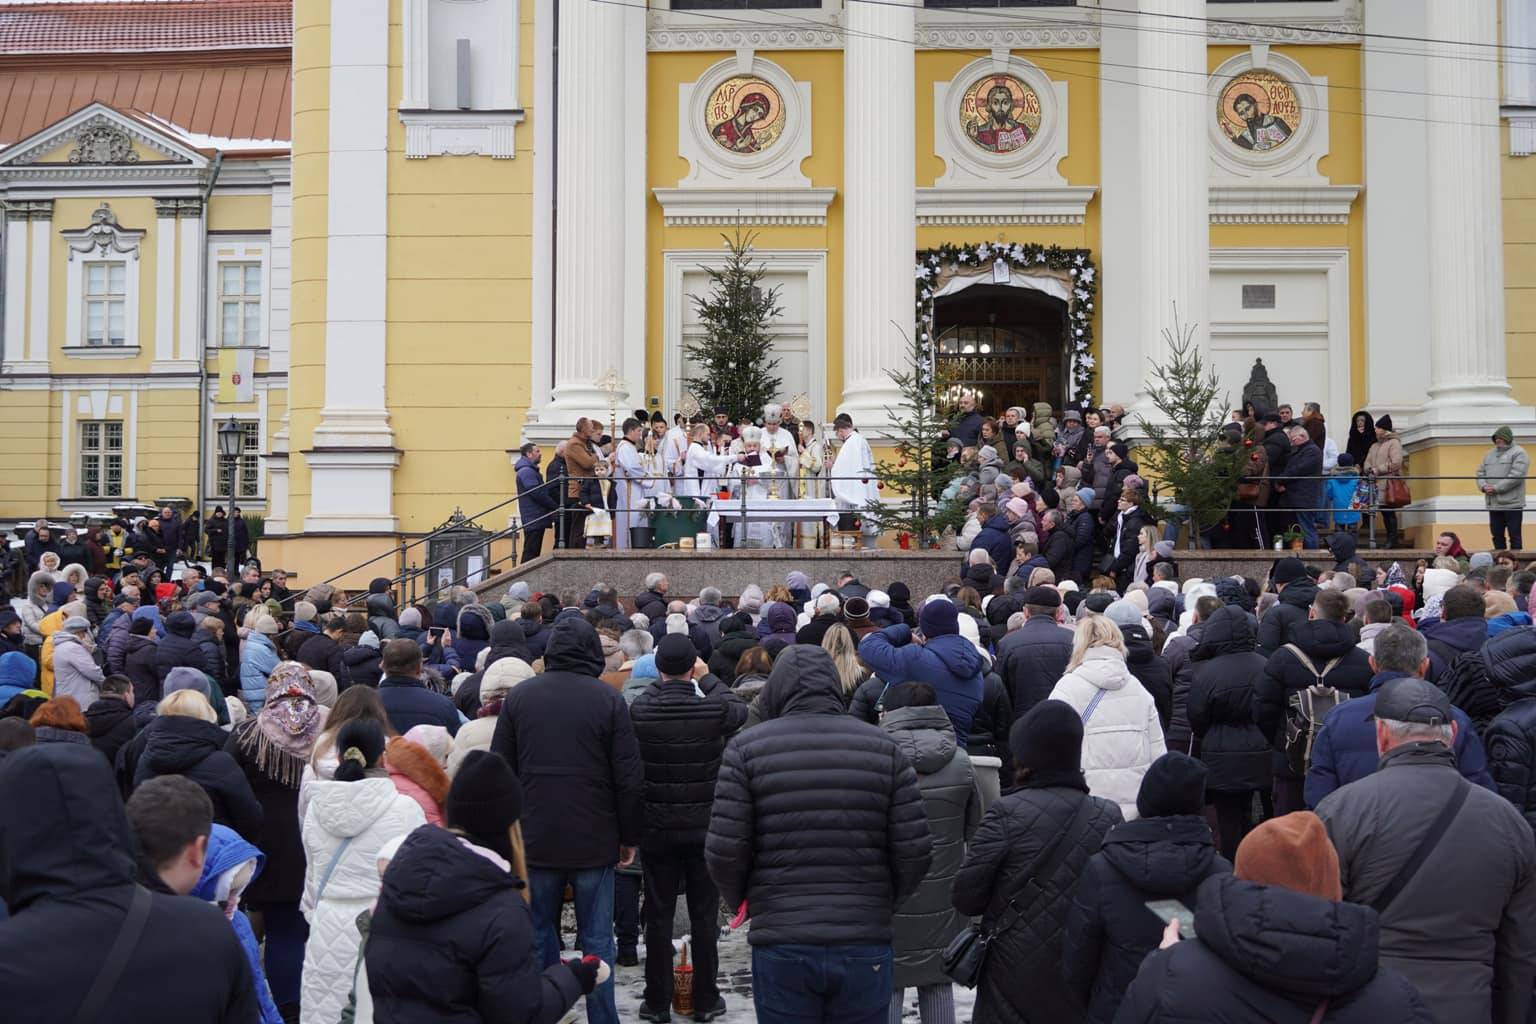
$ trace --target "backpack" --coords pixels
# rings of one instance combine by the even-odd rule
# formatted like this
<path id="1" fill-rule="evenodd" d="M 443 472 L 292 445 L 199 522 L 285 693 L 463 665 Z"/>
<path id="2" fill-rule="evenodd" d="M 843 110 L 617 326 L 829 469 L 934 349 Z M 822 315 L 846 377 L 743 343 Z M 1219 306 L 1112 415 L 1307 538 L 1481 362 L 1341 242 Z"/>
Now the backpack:
<path id="1" fill-rule="evenodd" d="M 1480 649 L 1457 653 L 1449 662 L 1437 683 L 1451 704 L 1467 715 L 1480 738 L 1492 721 L 1503 710 L 1498 691 L 1487 677 L 1487 666 Z"/>
<path id="2" fill-rule="evenodd" d="M 1289 770 L 1296 776 L 1305 776 L 1310 767 L 1315 739 L 1330 711 L 1350 698 L 1345 692 L 1326 684 L 1325 680 L 1330 671 L 1343 660 L 1342 656 L 1329 661 L 1320 671 L 1307 655 L 1295 644 L 1286 644 L 1282 649 L 1289 650 L 1294 656 L 1316 678 L 1314 683 L 1290 695 L 1287 701 L 1284 729 L 1284 752 Z"/>

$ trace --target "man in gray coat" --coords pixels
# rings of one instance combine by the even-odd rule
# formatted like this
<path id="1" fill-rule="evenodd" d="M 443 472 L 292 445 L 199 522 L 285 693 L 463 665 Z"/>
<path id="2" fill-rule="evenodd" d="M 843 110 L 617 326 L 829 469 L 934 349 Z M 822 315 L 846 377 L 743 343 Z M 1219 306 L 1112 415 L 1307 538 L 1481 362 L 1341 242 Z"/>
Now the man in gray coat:
<path id="1" fill-rule="evenodd" d="M 1510 802 L 1464 780 L 1456 768 L 1452 747 L 1457 729 L 1448 698 L 1436 686 L 1421 679 L 1404 677 L 1385 682 L 1376 693 L 1375 725 L 1381 769 L 1328 795 L 1316 808 L 1338 852 L 1345 900 L 1374 907 L 1380 916 L 1380 962 L 1410 978 L 1439 1021 L 1525 1024 L 1531 1008 L 1536 969 L 1536 845 L 1530 827 Z"/>
<path id="2" fill-rule="evenodd" d="M 894 921 L 894 989 L 891 1001 L 891 1020 L 901 1017 L 907 987 L 917 987 L 920 1016 L 923 1021 L 954 1021 L 953 987 L 942 966 L 944 949 L 968 922 L 952 906 L 953 881 L 964 858 L 966 844 L 981 819 L 982 799 L 968 754 L 958 746 L 953 725 L 931 686 L 923 682 L 907 682 L 890 687 L 885 693 L 879 726 L 893 739 L 916 771 L 932 840 L 932 862 L 917 891 L 898 908 Z"/>
<path id="3" fill-rule="evenodd" d="M 1530 469 L 1529 457 L 1523 448 L 1513 443 L 1514 435 L 1509 426 L 1501 426 L 1493 432 L 1491 439 L 1494 446 L 1484 457 L 1477 472 L 1477 483 L 1485 498 L 1494 549 L 1505 549 L 1507 536 L 1509 550 L 1523 549 L 1522 520 L 1526 497 L 1526 478 Z"/>

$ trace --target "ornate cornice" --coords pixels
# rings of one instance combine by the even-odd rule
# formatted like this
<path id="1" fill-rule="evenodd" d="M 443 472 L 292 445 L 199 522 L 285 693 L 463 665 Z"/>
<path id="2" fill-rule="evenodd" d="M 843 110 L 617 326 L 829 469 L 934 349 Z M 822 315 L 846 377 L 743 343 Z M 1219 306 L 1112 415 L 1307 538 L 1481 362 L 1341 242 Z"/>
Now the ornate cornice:
<path id="1" fill-rule="evenodd" d="M 9 166 L 48 169 L 50 165 L 34 165 L 36 158 L 69 142 L 78 143 L 70 154 L 67 169 L 95 168 L 139 169 L 143 167 L 131 146 L 135 141 L 163 155 L 163 163 L 184 164 L 190 163 L 184 156 L 168 148 L 165 142 L 127 122 L 99 112 L 61 131 L 40 136 L 30 145 L 5 160 Z"/>
<path id="2" fill-rule="evenodd" d="M 1239 23 L 1208 20 L 1208 38 L 1213 41 L 1249 43 L 1290 44 L 1308 43 L 1327 44 L 1351 44 L 1360 42 L 1364 26 L 1359 19 L 1339 20 L 1313 23 L 1299 22 L 1256 23 L 1248 22 Z"/>
<path id="3" fill-rule="evenodd" d="M 1059 27 L 997 26 L 978 25 L 973 19 L 967 23 L 945 24 L 920 24 L 916 32 L 916 46 L 941 49 L 958 48 L 968 49 L 987 48 L 1029 49 L 1038 48 L 1094 48 L 1100 44 L 1100 31 L 1097 25 L 1085 24 Z"/>
<path id="4" fill-rule="evenodd" d="M 1279 183 L 1270 185 L 1212 185 L 1209 197 L 1209 221 L 1213 224 L 1348 224 L 1352 206 L 1360 192 L 1359 186 L 1341 185 L 1289 185 Z"/>
<path id="5" fill-rule="evenodd" d="M 665 14 L 653 15 L 647 38 L 648 49 L 654 51 L 821 49 L 841 49 L 844 35 L 840 26 L 829 24 L 825 26 L 805 25 L 723 28 L 716 25 L 683 25 L 664 20 Z"/>

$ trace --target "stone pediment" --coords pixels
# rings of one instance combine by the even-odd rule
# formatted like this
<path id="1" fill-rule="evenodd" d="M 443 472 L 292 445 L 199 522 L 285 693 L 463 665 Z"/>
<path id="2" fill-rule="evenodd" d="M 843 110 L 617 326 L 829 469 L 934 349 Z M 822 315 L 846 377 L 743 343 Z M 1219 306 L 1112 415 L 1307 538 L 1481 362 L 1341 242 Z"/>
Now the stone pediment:
<path id="1" fill-rule="evenodd" d="M 119 111 L 103 103 L 94 102 L 30 136 L 0 151 L 0 174 L 6 177 L 35 176 L 45 177 L 72 176 L 144 177 L 171 174 L 200 174 L 209 165 L 209 158 L 177 135 L 172 127 L 148 118 Z"/>

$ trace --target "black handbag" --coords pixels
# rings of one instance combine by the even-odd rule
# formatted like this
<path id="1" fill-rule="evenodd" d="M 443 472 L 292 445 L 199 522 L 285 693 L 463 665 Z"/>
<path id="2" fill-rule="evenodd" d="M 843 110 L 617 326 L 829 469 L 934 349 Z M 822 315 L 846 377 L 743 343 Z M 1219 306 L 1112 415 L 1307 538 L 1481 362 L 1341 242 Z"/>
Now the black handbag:
<path id="1" fill-rule="evenodd" d="M 1011 895 L 996 923 L 989 930 L 976 923 L 966 927 L 951 940 L 944 951 L 941 962 L 944 973 L 955 983 L 967 988 L 975 988 L 981 979 L 990 945 L 1015 925 L 1022 916 L 1018 904 L 1020 896 L 1028 892 L 1027 907 L 1046 889 L 1038 879 L 1049 879 L 1060 865 L 1062 851 L 1068 849 L 1065 839 L 1078 832 L 1092 805 L 1092 798 L 1085 795 L 1080 803 L 1074 818 L 1036 858 L 1024 875 L 1022 881 Z"/>

